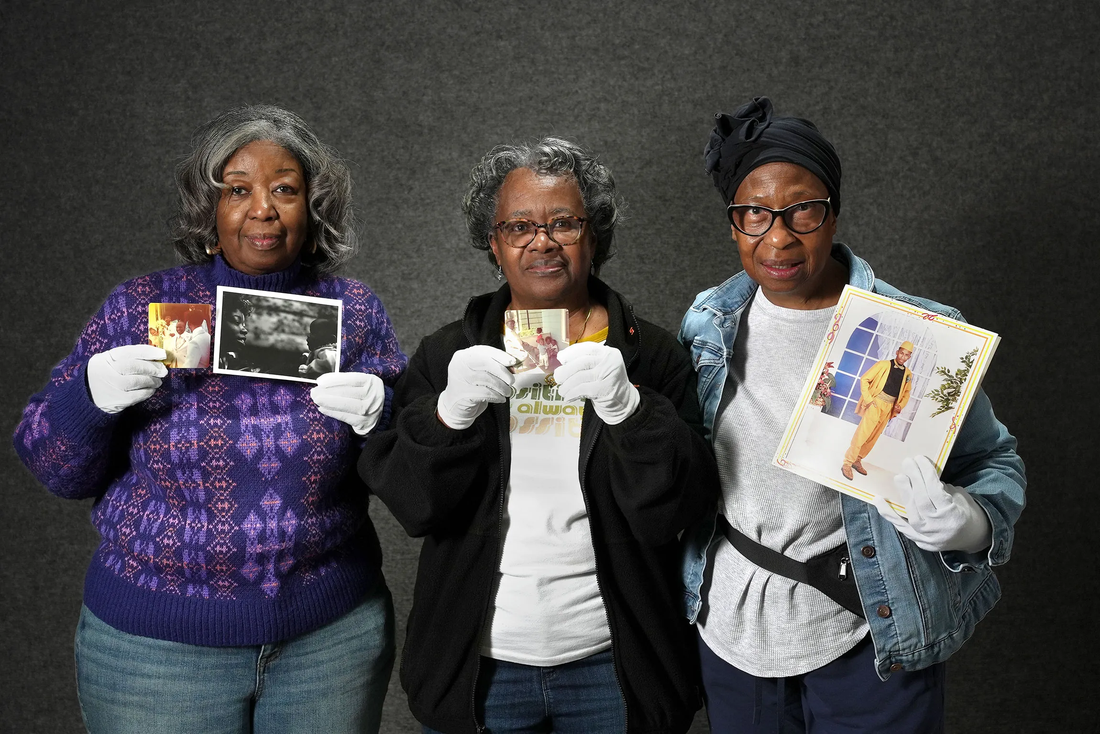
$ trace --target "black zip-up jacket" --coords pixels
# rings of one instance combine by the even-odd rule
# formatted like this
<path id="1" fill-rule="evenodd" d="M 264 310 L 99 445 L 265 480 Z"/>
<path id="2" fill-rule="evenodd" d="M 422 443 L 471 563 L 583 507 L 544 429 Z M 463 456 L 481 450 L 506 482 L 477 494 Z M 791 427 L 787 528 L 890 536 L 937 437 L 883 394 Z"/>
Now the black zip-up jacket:
<path id="1" fill-rule="evenodd" d="M 608 308 L 608 345 L 621 349 L 631 382 L 638 386 L 642 400 L 636 412 L 617 426 L 606 425 L 587 402 L 582 421 L 579 471 L 594 544 L 596 575 L 608 617 L 616 675 L 626 704 L 628 733 L 683 733 L 701 704 L 694 633 L 682 617 L 679 533 L 716 504 L 719 481 L 712 451 L 704 437 L 696 393 L 696 377 L 687 353 L 668 332 L 636 317 L 627 301 L 596 278 L 589 278 L 589 294 Z M 511 295 L 507 284 L 495 293 L 472 298 L 462 319 L 425 338 L 395 388 L 391 429 L 368 438 L 358 472 L 411 536 L 424 537 L 400 673 L 413 716 L 431 728 L 450 734 L 481 732 L 474 707 L 481 630 L 491 603 L 502 545 L 501 524 L 510 461 L 509 418 L 506 404 L 490 404 L 470 428 L 459 431 L 443 426 L 436 417 L 436 401 L 447 383 L 448 364 L 454 352 L 480 343 L 502 348 L 502 322 Z"/>

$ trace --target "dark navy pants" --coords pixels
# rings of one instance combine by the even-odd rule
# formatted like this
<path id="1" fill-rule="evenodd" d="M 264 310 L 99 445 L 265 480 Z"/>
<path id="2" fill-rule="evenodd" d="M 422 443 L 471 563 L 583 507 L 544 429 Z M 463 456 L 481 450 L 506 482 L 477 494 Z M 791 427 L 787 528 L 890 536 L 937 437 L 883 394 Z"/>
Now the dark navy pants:
<path id="1" fill-rule="evenodd" d="M 805 674 L 783 678 L 758 678 L 740 670 L 721 659 L 698 639 L 706 705 L 713 734 L 786 734 L 790 733 L 825 734 L 865 734 L 876 732 L 895 734 L 941 734 L 944 730 L 945 688 L 945 666 L 941 663 L 922 670 L 894 672 L 887 682 L 880 680 L 875 671 L 873 646 L 869 636 L 850 651 L 833 662 Z"/>

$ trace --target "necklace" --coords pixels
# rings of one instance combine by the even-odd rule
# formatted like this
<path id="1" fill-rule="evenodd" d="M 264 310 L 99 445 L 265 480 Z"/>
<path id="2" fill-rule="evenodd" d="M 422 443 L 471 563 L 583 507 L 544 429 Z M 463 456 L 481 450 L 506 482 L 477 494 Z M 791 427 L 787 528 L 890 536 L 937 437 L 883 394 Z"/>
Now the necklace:
<path id="1" fill-rule="evenodd" d="M 570 343 L 576 343 L 580 341 L 583 337 L 587 328 L 587 324 L 592 313 L 593 308 L 590 305 L 584 321 L 582 325 L 582 330 L 576 339 Z"/>

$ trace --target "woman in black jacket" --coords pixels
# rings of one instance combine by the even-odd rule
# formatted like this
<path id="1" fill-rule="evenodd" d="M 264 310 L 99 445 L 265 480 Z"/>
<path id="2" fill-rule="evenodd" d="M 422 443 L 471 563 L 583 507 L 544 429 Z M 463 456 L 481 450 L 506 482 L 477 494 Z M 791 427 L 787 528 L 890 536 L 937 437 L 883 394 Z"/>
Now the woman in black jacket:
<path id="1" fill-rule="evenodd" d="M 594 275 L 609 257 L 619 206 L 610 172 L 585 150 L 552 137 L 532 146 L 500 146 L 474 167 L 464 207 L 472 239 L 508 281 L 498 291 L 471 299 L 464 317 L 424 339 L 395 391 L 393 429 L 369 439 L 359 465 L 360 474 L 411 535 L 424 537 L 400 675 L 413 712 L 429 732 L 685 732 L 701 703 L 691 633 L 682 619 L 678 533 L 715 504 L 718 482 L 713 456 L 701 433 L 694 372 L 687 355 L 669 333 L 635 316 L 631 305 Z M 565 309 L 569 344 L 556 355 L 561 364 L 548 375 L 538 368 L 514 372 L 519 360 L 502 349 L 506 312 Z"/>

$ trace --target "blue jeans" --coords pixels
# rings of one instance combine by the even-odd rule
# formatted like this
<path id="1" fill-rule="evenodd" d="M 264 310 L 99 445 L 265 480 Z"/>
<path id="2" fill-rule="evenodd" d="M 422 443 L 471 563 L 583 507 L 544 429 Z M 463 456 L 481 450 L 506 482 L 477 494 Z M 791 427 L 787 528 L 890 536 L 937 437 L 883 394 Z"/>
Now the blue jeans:
<path id="1" fill-rule="evenodd" d="M 704 689 L 704 698 L 712 733 L 782 734 L 806 732 L 810 734 L 859 734 L 865 732 L 889 732 L 893 734 L 940 734 L 944 731 L 945 697 L 944 663 L 940 663 L 921 670 L 894 672 L 886 682 L 879 679 L 875 670 L 873 645 L 869 636 L 850 651 L 836 660 L 808 673 L 784 678 L 758 678 L 742 671 L 721 659 L 698 637 L 698 642 Z"/>
<path id="2" fill-rule="evenodd" d="M 520 734 L 550 732 L 557 734 L 623 734 L 625 730 L 625 706 L 616 676 L 611 651 L 605 651 L 574 662 L 548 667 L 529 666 L 482 657 L 476 688 L 475 709 L 478 719 L 486 728 L 487 734 Z M 425 726 L 424 734 L 441 734 Z"/>
<path id="3" fill-rule="evenodd" d="M 378 732 L 382 707 L 395 656 L 392 598 L 382 576 L 364 602 L 334 622 L 286 642 L 246 647 L 204 647 L 131 635 L 111 627 L 83 607 L 76 635 L 76 658 L 79 699 L 86 729 L 91 733 L 136 734 L 284 732 Z"/>

